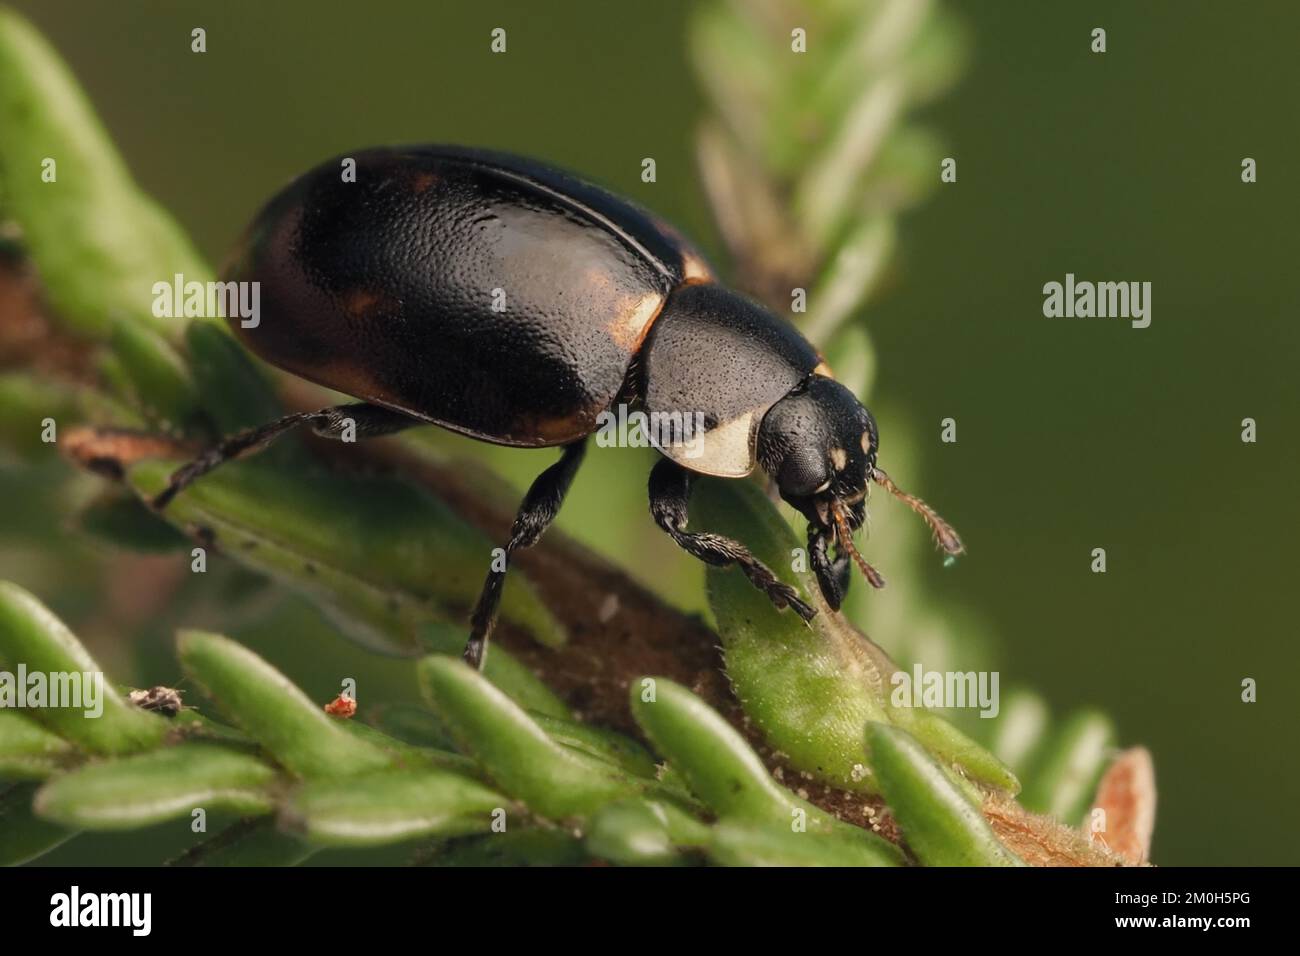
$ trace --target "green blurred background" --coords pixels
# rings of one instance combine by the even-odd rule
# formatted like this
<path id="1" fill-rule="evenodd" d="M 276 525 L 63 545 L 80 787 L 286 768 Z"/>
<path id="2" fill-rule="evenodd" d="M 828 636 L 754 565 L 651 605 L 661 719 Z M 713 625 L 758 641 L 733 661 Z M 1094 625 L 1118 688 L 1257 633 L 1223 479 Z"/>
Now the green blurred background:
<path id="1" fill-rule="evenodd" d="M 1300 194 L 1295 178 L 1298 7 L 1291 3 L 956 3 L 972 33 L 971 63 L 957 88 L 924 113 L 958 160 L 958 180 L 902 216 L 896 275 L 863 315 L 876 344 L 883 465 L 893 442 L 914 449 L 900 483 L 930 499 L 962 531 L 971 555 L 950 572 L 936 559 L 913 572 L 936 613 L 962 615 L 1003 682 L 1039 689 L 1057 713 L 1092 704 L 1114 717 L 1124 744 L 1146 744 L 1155 754 L 1160 800 L 1153 857 L 1159 864 L 1298 864 L 1300 769 L 1288 756 L 1297 724 L 1296 635 L 1287 597 L 1297 567 L 1291 540 L 1300 524 L 1296 487 L 1300 297 L 1285 249 Z M 692 139 L 702 102 L 685 55 L 688 3 L 537 3 L 79 2 L 17 2 L 70 62 L 143 187 L 171 210 L 216 262 L 261 202 L 296 173 L 345 150 L 387 142 L 442 141 L 506 148 L 564 165 L 654 208 L 726 264 L 694 169 Z M 138 606 L 138 589 L 113 588 L 113 574 L 177 581 L 186 571 L 180 555 L 117 566 L 113 556 L 47 527 L 32 497 L 84 494 L 57 463 L 32 472 L 0 468 L 0 574 L 28 586 L 68 619 L 114 673 L 144 682 L 176 679 L 167 635 L 179 623 L 218 627 L 255 647 L 323 700 L 346 674 L 391 697 L 415 699 L 408 667 L 355 649 L 299 601 L 274 595 L 233 607 L 189 581 L 167 606 Z M 559 522 L 680 604 L 703 610 L 702 570 L 653 529 L 644 506 L 648 453 L 595 449 Z M 1143 331 L 1120 321 L 1044 319 L 1041 287 L 1069 271 L 1081 279 L 1151 281 L 1154 322 Z M 547 452 L 505 452 L 446 437 L 457 450 L 484 456 L 521 487 L 553 457 Z M 45 862 L 94 862 L 97 846 L 121 857 L 140 841 L 80 837 Z M 875 527 L 913 521 L 900 507 L 879 504 Z M 489 30 L 508 29 L 508 55 L 489 54 Z M 1240 183 L 1242 157 L 1259 161 L 1259 183 Z M 1107 28 L 1109 52 L 1089 52 L 1089 31 Z M 206 27 L 208 53 L 190 53 L 189 31 Z M 957 419 L 957 444 L 939 442 L 942 418 Z M 1090 551 L 1106 548 L 1108 573 L 1090 573 Z M 658 182 L 641 183 L 640 160 L 656 157 Z M 1240 421 L 1257 419 L 1259 442 L 1242 444 Z M 1240 702 L 1244 677 L 1259 681 L 1258 703 Z M 873 633 L 888 648 L 906 636 Z"/>

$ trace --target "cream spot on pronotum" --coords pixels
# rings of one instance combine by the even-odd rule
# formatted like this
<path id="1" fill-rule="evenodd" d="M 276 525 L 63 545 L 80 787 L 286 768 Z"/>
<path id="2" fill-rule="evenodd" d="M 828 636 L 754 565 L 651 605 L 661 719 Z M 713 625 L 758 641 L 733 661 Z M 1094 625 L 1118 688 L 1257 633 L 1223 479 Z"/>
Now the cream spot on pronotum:
<path id="1" fill-rule="evenodd" d="M 847 466 L 847 454 L 843 448 L 833 447 L 828 451 L 835 471 L 841 471 Z"/>

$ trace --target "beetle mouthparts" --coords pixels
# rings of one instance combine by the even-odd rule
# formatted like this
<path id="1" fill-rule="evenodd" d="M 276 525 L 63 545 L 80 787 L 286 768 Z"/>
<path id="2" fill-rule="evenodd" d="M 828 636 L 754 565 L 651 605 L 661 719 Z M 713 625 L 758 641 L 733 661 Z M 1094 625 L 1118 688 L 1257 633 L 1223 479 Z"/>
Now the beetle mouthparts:
<path id="1" fill-rule="evenodd" d="M 886 582 L 879 572 L 863 558 L 854 545 L 852 539 L 852 531 L 844 512 L 837 502 L 832 502 L 830 508 L 837 534 L 838 545 L 850 555 L 864 577 L 874 588 L 879 589 L 884 587 Z"/>

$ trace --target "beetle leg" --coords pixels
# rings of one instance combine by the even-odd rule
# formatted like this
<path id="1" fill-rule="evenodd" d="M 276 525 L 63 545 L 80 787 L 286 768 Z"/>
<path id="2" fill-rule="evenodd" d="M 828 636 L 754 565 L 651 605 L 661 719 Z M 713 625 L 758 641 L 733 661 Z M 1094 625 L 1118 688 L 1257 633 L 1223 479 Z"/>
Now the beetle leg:
<path id="1" fill-rule="evenodd" d="M 652 471 L 649 482 L 650 510 L 656 522 L 679 546 L 698 559 L 715 566 L 738 565 L 754 585 L 764 592 L 777 608 L 790 607 L 807 622 L 814 617 L 817 611 L 802 600 L 797 589 L 781 581 L 743 545 L 729 538 L 717 534 L 687 531 L 689 498 L 693 479 L 692 473 L 666 458 L 658 463 Z"/>
<path id="2" fill-rule="evenodd" d="M 829 557 L 828 549 L 831 539 L 827 529 L 811 524 L 808 528 L 808 549 L 810 564 L 818 580 L 821 592 L 832 610 L 839 610 L 848 589 L 851 576 L 851 568 L 849 555 L 838 551 L 834 560 Z"/>
<path id="3" fill-rule="evenodd" d="M 560 460 L 543 471 L 532 483 L 521 504 L 512 527 L 511 536 L 503 555 L 495 556 L 471 617 L 471 632 L 463 653 L 464 660 L 477 669 L 482 668 L 487 642 L 495 625 L 502 590 L 511 557 L 516 550 L 531 547 L 539 540 L 558 512 L 575 474 L 585 454 L 585 439 L 566 446 Z"/>
<path id="4" fill-rule="evenodd" d="M 396 411 L 365 403 L 329 407 L 312 412 L 293 413 L 266 424 L 240 432 L 228 437 L 173 473 L 166 488 L 153 499 L 152 506 L 159 510 L 164 509 L 177 494 L 194 481 L 227 461 L 255 453 L 289 430 L 304 424 L 310 424 L 314 432 L 322 437 L 342 439 L 350 433 L 356 438 L 376 437 L 426 423 Z"/>

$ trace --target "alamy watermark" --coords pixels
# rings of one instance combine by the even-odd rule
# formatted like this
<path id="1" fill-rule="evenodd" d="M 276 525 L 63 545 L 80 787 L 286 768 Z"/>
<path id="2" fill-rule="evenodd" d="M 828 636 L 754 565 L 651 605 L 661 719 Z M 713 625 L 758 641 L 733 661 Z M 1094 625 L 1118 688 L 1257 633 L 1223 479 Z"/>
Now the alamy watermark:
<path id="1" fill-rule="evenodd" d="M 1067 273 L 1064 283 L 1051 281 L 1043 286 L 1043 316 L 1051 318 L 1119 318 L 1130 319 L 1133 328 L 1147 328 L 1151 323 L 1151 282 L 1076 281 L 1074 273 Z"/>
<path id="2" fill-rule="evenodd" d="M 16 672 L 0 670 L 0 709 L 13 708 L 36 708 L 81 709 L 85 717 L 93 719 L 102 716 L 104 677 L 103 672 L 54 672 L 28 671 L 25 664 L 20 663 Z"/>
<path id="3" fill-rule="evenodd" d="M 706 424 L 703 412 L 645 412 L 637 410 L 630 411 L 624 403 L 615 408 L 601 412 L 596 418 L 598 429 L 594 437 L 599 447 L 653 447 L 661 449 L 681 445 L 685 457 L 691 460 L 703 454 Z"/>
<path id="4" fill-rule="evenodd" d="M 980 708 L 979 717 L 989 719 L 995 718 L 1000 710 L 999 671 L 986 672 L 925 671 L 920 664 L 916 664 L 912 672 L 896 671 L 891 677 L 892 690 L 891 703 L 893 707 L 920 707 L 940 709 Z"/>
<path id="5" fill-rule="evenodd" d="M 256 328 L 260 323 L 260 281 L 186 281 L 183 274 L 177 272 L 171 282 L 163 281 L 155 282 L 152 287 L 153 300 L 152 314 L 159 318 L 197 317 L 238 318 L 243 329 Z"/>
<path id="6" fill-rule="evenodd" d="M 51 926 L 63 928 L 88 927 L 129 927 L 135 937 L 150 936 L 151 924 L 152 894 L 147 892 L 98 893 L 81 891 L 80 886 L 72 885 L 68 893 L 56 893 L 50 898 L 51 911 L 49 920 Z"/>

